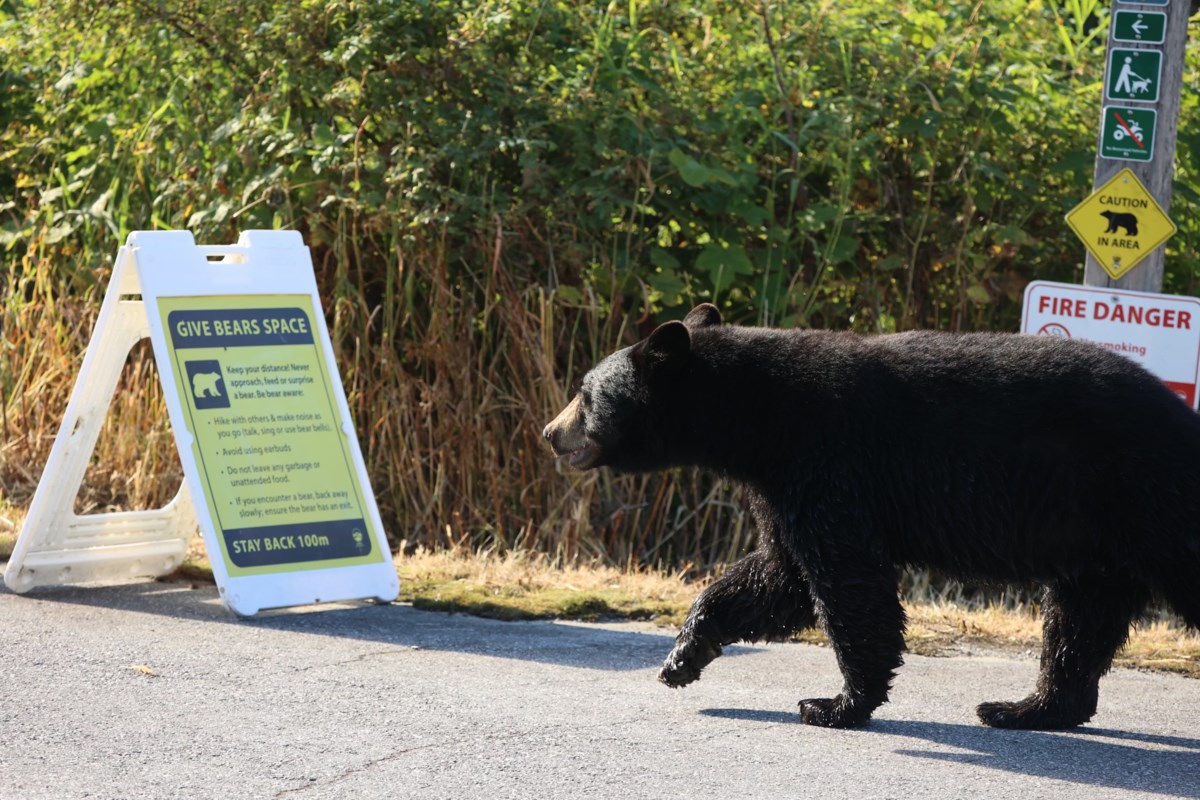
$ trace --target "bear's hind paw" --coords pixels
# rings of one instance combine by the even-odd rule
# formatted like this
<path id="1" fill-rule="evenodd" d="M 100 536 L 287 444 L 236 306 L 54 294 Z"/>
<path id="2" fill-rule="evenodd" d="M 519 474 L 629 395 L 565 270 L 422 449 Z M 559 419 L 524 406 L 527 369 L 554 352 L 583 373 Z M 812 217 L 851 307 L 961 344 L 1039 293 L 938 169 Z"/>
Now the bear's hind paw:
<path id="1" fill-rule="evenodd" d="M 980 704 L 976 709 L 979 719 L 986 725 L 997 728 L 1029 730 L 1050 730 L 1071 728 L 1087 722 L 1095 711 L 1086 711 L 1082 708 L 1073 710 L 1047 702 L 1036 694 L 1019 702 L 989 702 Z"/>

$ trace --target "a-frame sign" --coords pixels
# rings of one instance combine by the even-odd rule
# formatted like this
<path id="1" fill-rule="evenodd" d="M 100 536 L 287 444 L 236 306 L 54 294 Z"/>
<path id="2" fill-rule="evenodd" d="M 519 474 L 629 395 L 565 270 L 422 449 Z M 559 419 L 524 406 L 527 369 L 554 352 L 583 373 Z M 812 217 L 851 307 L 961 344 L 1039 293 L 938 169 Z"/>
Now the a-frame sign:
<path id="1" fill-rule="evenodd" d="M 246 231 L 233 246 L 197 246 L 189 232 L 135 232 L 121 251 L 60 430 L 4 575 L 6 586 L 19 593 L 43 585 L 158 576 L 176 569 L 199 526 L 223 601 L 235 614 L 252 615 L 261 609 L 349 599 L 394 600 L 399 584 L 334 359 L 308 251 L 294 231 Z M 163 509 L 76 516 L 72 507 L 130 349 L 146 336 L 150 337 L 185 477 L 177 496 Z"/>

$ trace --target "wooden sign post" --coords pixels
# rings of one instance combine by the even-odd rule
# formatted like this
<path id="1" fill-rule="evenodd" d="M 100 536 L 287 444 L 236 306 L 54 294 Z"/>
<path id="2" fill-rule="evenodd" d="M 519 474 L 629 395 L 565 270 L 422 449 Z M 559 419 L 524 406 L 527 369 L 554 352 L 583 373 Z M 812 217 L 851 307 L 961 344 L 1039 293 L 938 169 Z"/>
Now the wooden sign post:
<path id="1" fill-rule="evenodd" d="M 1100 128 L 1094 177 L 1095 205 L 1107 202 L 1097 196 L 1101 187 L 1129 188 L 1136 197 L 1139 182 L 1164 217 L 1170 208 L 1190 0 L 1149 0 L 1145 3 L 1115 0 L 1108 42 Z M 1155 292 L 1162 289 L 1164 268 L 1163 244 L 1136 224 L 1142 213 L 1153 210 L 1134 199 L 1082 215 L 1096 224 L 1104 223 L 1090 240 L 1080 233 L 1088 247 L 1084 279 L 1086 285 Z M 1135 178 L 1117 174 L 1127 169 Z M 1107 210 L 1109 216 L 1097 216 Z"/>

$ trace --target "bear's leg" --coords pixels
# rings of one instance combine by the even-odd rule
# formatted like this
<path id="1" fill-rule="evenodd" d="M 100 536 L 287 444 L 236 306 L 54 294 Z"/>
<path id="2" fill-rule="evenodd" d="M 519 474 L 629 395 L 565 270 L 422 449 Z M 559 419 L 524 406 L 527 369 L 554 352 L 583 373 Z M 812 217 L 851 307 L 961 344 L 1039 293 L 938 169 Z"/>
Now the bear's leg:
<path id="1" fill-rule="evenodd" d="M 770 545 L 757 549 L 732 567 L 697 598 L 659 674 L 659 681 L 674 688 L 682 687 L 696 680 L 705 666 L 721 654 L 723 646 L 739 641 L 777 640 L 815 624 L 816 620 L 807 584 L 797 568 L 777 557 Z"/>
<path id="2" fill-rule="evenodd" d="M 1200 579 L 1189 577 L 1181 581 L 1173 584 L 1168 584 L 1164 590 L 1165 599 L 1175 612 L 1184 620 L 1185 624 L 1194 629 L 1200 630 Z"/>
<path id="3" fill-rule="evenodd" d="M 1049 589 L 1043 602 L 1043 645 L 1037 690 L 1019 702 L 990 702 L 979 705 L 976 712 L 983 723 L 994 727 L 1024 729 L 1057 729 L 1073 727 L 1088 721 L 1097 709 L 1099 679 L 1110 669 L 1113 656 L 1126 640 L 1132 620 L 1143 611 L 1148 601 L 1148 591 L 1134 584 L 1091 578 L 1082 578 L 1070 581 L 1060 581 Z"/>
<path id="4" fill-rule="evenodd" d="M 799 704 L 801 719 L 806 724 L 839 728 L 863 726 L 878 706 L 886 702 L 895 670 L 903 663 L 905 616 L 898 595 L 898 580 L 894 568 L 889 564 L 866 565 L 872 562 L 863 557 L 854 559 L 848 569 L 811 573 L 814 597 L 844 680 L 842 692 L 834 698 L 801 700 Z"/>

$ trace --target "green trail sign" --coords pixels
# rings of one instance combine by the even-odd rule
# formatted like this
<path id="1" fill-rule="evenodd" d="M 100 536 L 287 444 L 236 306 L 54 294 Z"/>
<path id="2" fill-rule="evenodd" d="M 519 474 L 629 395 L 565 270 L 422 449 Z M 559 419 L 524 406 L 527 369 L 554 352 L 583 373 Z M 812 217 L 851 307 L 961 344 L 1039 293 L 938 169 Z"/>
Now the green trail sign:
<path id="1" fill-rule="evenodd" d="M 1149 162 L 1153 158 L 1157 112 L 1151 109 L 1105 106 L 1103 116 L 1103 124 L 1100 148 L 1100 154 L 1103 158 L 1120 160 Z"/>
<path id="2" fill-rule="evenodd" d="M 1106 86 L 1106 96 L 1109 100 L 1132 101 L 1154 103 L 1158 101 L 1162 62 L 1162 52 L 1157 50 L 1110 48 L 1109 53 Z"/>
<path id="3" fill-rule="evenodd" d="M 1117 42 L 1156 44 L 1161 44 L 1165 41 L 1166 21 L 1166 14 L 1161 12 L 1139 11 L 1116 11 L 1112 29 L 1112 39 Z"/>

